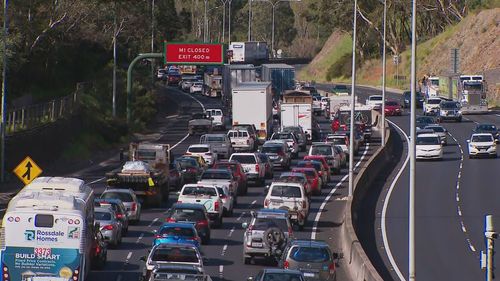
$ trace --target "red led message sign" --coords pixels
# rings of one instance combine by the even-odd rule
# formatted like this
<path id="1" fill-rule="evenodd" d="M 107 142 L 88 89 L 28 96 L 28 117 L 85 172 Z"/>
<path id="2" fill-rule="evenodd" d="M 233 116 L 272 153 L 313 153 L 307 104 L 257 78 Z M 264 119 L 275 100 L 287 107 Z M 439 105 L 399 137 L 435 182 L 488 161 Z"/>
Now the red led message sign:
<path id="1" fill-rule="evenodd" d="M 219 65 L 224 63 L 224 48 L 222 44 L 194 43 L 169 43 L 165 42 L 165 64 L 187 64 L 191 65 L 204 64 L 212 64 Z"/>

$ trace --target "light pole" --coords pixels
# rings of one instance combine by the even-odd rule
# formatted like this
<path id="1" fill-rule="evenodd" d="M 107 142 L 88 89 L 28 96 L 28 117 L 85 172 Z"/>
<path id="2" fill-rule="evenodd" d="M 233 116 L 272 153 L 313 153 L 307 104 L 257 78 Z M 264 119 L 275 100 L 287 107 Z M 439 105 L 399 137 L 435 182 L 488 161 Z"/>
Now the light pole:
<path id="1" fill-rule="evenodd" d="M 117 54 L 117 41 L 116 43 L 117 37 L 117 28 L 116 1 L 114 1 L 114 18 L 113 49 L 113 75 L 112 96 L 112 116 L 116 118 L 116 74 Z"/>
<path id="2" fill-rule="evenodd" d="M 207 10 L 208 0 L 204 0 L 204 40 L 205 44 L 207 42 L 208 32 L 208 27 L 207 14 Z"/>
<path id="3" fill-rule="evenodd" d="M 301 0 L 279 0 L 273 3 L 272 1 L 268 0 L 253 0 L 251 1 L 264 2 L 269 2 L 267 3 L 271 4 L 272 10 L 272 33 L 271 46 L 271 50 L 273 54 L 273 58 L 274 56 L 274 46 L 275 28 L 275 9 L 279 3 L 284 2 L 301 2 Z"/>
<path id="4" fill-rule="evenodd" d="M 152 0 L 151 11 L 151 53 L 155 52 L 154 51 L 154 22 L 155 18 L 154 14 L 155 4 L 155 0 Z M 152 85 L 154 85 L 154 67 L 153 60 L 151 60 L 151 77 Z"/>
<path id="5" fill-rule="evenodd" d="M 350 127 L 349 148 L 349 186 L 348 195 L 351 199 L 353 195 L 354 183 L 353 175 L 354 163 L 354 124 L 355 102 L 356 64 L 356 41 L 357 19 L 357 0 L 354 0 L 353 25 L 353 37 L 352 60 L 351 97 Z"/>
<path id="6" fill-rule="evenodd" d="M 229 13 L 228 17 L 229 15 L 228 33 L 228 43 L 231 43 L 231 8 L 232 0 L 229 0 L 229 8 L 228 13 Z"/>
<path id="7" fill-rule="evenodd" d="M 251 41 L 251 30 L 252 14 L 252 0 L 248 0 L 249 11 L 248 16 L 248 34 L 247 41 Z"/>
<path id="8" fill-rule="evenodd" d="M 381 117 L 382 123 L 381 146 L 385 147 L 386 132 L 385 123 L 385 109 L 386 87 L 386 31 L 387 9 L 387 0 L 383 0 L 384 7 L 383 18 L 383 41 L 382 64 L 383 64 L 382 71 L 382 101 L 383 99 L 382 108 L 382 119 Z"/>
<path id="9" fill-rule="evenodd" d="M 6 78 L 7 70 L 7 49 L 8 27 L 8 0 L 4 0 L 3 4 L 4 8 L 3 27 L 3 58 L 2 81 L 2 86 L 1 109 L 1 126 L 0 131 L 1 137 L 0 143 L 1 147 L 0 172 L 0 181 L 5 183 L 5 148 L 6 126 L 6 106 L 7 84 Z"/>
<path id="10" fill-rule="evenodd" d="M 408 244 L 409 252 L 409 281 L 415 281 L 415 201 L 415 191 L 416 155 L 415 151 L 416 129 L 416 66 L 416 0 L 412 0 L 412 35 L 411 58 L 411 103 L 410 101 L 411 108 L 410 131 L 410 146 L 409 150 L 410 154 L 410 171 L 409 194 L 409 246 Z"/>
<path id="11" fill-rule="evenodd" d="M 227 0 L 220 0 L 223 6 L 223 13 L 222 30 L 222 42 L 225 42 L 225 24 L 226 8 L 226 3 L 229 1 Z"/>

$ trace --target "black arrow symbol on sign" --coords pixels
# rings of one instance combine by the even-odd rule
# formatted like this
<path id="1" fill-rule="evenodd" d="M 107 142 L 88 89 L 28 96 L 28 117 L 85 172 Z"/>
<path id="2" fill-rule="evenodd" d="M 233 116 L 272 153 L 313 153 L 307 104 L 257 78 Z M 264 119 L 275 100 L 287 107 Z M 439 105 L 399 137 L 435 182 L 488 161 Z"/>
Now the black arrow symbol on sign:
<path id="1" fill-rule="evenodd" d="M 22 176 L 24 179 L 26 176 L 27 180 L 30 180 L 30 173 L 32 166 L 31 162 L 29 161 L 28 161 L 25 167 L 27 169 L 25 173 Z"/>

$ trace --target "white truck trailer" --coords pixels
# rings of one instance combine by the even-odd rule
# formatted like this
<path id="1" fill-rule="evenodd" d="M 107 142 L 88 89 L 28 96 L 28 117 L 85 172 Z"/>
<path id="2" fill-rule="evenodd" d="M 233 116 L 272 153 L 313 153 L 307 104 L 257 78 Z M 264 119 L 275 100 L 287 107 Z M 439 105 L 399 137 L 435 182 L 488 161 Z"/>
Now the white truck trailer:
<path id="1" fill-rule="evenodd" d="M 280 106 L 280 110 L 281 114 L 280 118 L 281 122 L 281 128 L 292 126 L 301 126 L 308 139 L 311 140 L 312 134 L 313 115 L 312 102 L 312 96 L 306 93 L 297 91 L 286 92 L 283 96 L 283 101 Z"/>
<path id="2" fill-rule="evenodd" d="M 262 142 L 266 140 L 268 136 L 273 130 L 272 126 L 273 122 L 272 101 L 272 97 L 271 82 L 246 82 L 237 85 L 236 87 L 232 89 L 232 111 L 233 125 L 253 124 L 257 131 L 257 136 L 260 142 Z"/>
<path id="3" fill-rule="evenodd" d="M 487 93 L 486 92 L 486 83 L 482 75 L 461 75 L 458 87 L 458 94 L 459 100 L 461 104 L 461 110 L 463 114 L 481 114 L 488 113 Z"/>

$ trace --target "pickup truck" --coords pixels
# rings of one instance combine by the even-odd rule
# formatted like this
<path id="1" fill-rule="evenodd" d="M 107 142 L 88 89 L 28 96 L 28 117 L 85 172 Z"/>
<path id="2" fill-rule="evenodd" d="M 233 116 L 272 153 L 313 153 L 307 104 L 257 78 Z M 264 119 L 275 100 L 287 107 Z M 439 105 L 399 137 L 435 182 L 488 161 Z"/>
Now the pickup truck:
<path id="1" fill-rule="evenodd" d="M 222 109 L 206 109 L 205 111 L 207 114 L 208 115 L 212 117 L 213 127 L 220 128 L 221 130 L 225 130 L 226 126 L 225 125 L 225 120 L 224 115 Z"/>
<path id="2" fill-rule="evenodd" d="M 231 140 L 224 134 L 205 134 L 200 137 L 200 144 L 210 144 L 212 151 L 218 155 L 218 159 L 223 158 L 229 158 L 229 157 L 233 152 L 233 148 L 231 144 Z"/>
<path id="3" fill-rule="evenodd" d="M 190 136 L 191 135 L 195 134 L 197 132 L 208 133 L 212 132 L 213 127 L 213 123 L 211 117 L 210 117 L 205 113 L 194 113 L 188 123 L 188 128 Z"/>
<path id="4" fill-rule="evenodd" d="M 210 220 L 213 222 L 213 226 L 218 228 L 222 226 L 223 218 L 223 203 L 218 190 L 216 186 L 212 184 L 199 183 L 197 184 L 186 184 L 179 193 L 178 203 L 187 203 L 203 205 L 206 209 Z"/>
<path id="5" fill-rule="evenodd" d="M 248 131 L 244 130 L 229 130 L 227 134 L 227 136 L 230 140 L 232 146 L 235 151 L 252 151 L 255 145 L 254 140 L 250 135 Z"/>

